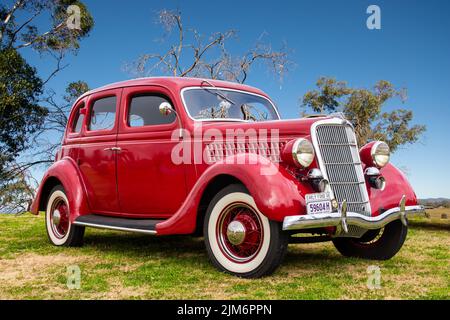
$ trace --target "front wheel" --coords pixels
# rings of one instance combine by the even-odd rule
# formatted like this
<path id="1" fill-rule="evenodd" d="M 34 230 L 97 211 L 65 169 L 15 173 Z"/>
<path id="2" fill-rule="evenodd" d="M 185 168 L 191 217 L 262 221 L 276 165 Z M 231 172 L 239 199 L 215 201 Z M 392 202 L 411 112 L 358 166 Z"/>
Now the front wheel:
<path id="1" fill-rule="evenodd" d="M 48 237 L 51 243 L 56 246 L 80 246 L 82 245 L 85 228 L 80 226 L 73 225 L 70 221 L 70 209 L 69 202 L 64 189 L 60 184 L 51 190 L 47 203 L 46 210 L 46 228 Z"/>
<path id="2" fill-rule="evenodd" d="M 387 260 L 395 256 L 402 246 L 406 238 L 407 232 L 407 227 L 403 225 L 399 219 L 390 223 L 380 230 L 369 230 L 360 239 L 350 238 L 337 238 L 333 240 L 333 244 L 342 255 L 350 257 L 355 257 L 373 260 Z"/>
<path id="3" fill-rule="evenodd" d="M 251 278 L 261 277 L 273 273 L 281 262 L 286 252 L 288 243 L 288 235 L 281 230 L 281 224 L 270 220 L 259 212 L 253 199 L 244 186 L 235 184 L 224 188 L 214 197 L 208 207 L 204 223 L 205 245 L 211 261 L 218 269 L 240 277 Z"/>

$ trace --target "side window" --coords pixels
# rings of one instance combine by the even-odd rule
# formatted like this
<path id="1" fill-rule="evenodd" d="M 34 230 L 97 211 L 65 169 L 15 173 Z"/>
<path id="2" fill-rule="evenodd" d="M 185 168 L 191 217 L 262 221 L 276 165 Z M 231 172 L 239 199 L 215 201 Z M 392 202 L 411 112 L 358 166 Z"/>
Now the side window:
<path id="1" fill-rule="evenodd" d="M 128 115 L 127 122 L 130 127 L 137 127 L 153 125 L 166 124 L 174 123 L 176 116 L 174 113 L 167 115 L 162 115 L 159 110 L 159 107 L 162 102 L 168 102 L 171 104 L 170 100 L 161 95 L 151 94 L 144 94 L 140 95 L 132 96 L 128 110 Z"/>
<path id="2" fill-rule="evenodd" d="M 114 96 L 112 97 L 108 97 L 99 99 L 94 102 L 92 106 L 91 113 L 90 117 L 89 130 L 93 131 L 96 130 L 108 130 L 113 128 L 115 123 L 116 113 L 116 97 Z"/>
<path id="3" fill-rule="evenodd" d="M 80 110 L 84 108 L 84 104 L 82 104 L 82 105 L 78 107 L 75 115 L 72 122 L 70 132 L 73 133 L 80 133 L 84 121 L 85 115 L 80 113 Z"/>

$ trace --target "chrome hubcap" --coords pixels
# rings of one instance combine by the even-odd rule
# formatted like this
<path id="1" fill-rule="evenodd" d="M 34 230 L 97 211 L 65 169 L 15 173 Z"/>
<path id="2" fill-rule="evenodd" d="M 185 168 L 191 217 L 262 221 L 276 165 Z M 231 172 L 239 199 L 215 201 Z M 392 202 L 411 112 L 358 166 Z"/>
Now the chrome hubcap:
<path id="1" fill-rule="evenodd" d="M 263 242 L 263 234 L 262 223 L 254 209 L 248 204 L 240 202 L 236 202 L 231 204 L 222 210 L 218 219 L 216 229 L 217 240 L 221 251 L 230 261 L 237 263 L 246 263 L 252 260 L 258 254 Z"/>
<path id="2" fill-rule="evenodd" d="M 235 220 L 230 223 L 227 228 L 227 237 L 230 243 L 234 245 L 238 245 L 242 244 L 245 239 L 246 234 L 246 230 L 244 225 L 240 222 Z"/>
<path id="3" fill-rule="evenodd" d="M 53 203 L 51 209 L 51 213 L 49 213 L 50 217 L 50 222 L 53 233 L 57 238 L 61 239 L 66 236 L 66 235 L 69 230 L 69 224 L 70 226 L 69 217 L 69 211 L 64 199 L 58 197 Z"/>
<path id="4" fill-rule="evenodd" d="M 61 218 L 61 214 L 58 209 L 54 210 L 52 220 L 54 225 L 56 226 L 60 224 Z"/>

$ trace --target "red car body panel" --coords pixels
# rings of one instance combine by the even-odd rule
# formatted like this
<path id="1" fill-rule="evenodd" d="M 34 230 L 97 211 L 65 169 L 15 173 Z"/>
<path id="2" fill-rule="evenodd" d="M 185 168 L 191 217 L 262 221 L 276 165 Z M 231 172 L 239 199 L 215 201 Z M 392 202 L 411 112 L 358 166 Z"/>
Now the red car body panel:
<path id="1" fill-rule="evenodd" d="M 216 162 L 203 172 L 200 178 L 191 191 L 184 204 L 176 214 L 170 219 L 157 225 L 157 230 L 158 234 L 170 234 L 174 233 L 178 234 L 191 233 L 195 230 L 197 218 L 197 208 L 204 190 L 213 179 L 224 174 L 235 178 L 243 183 L 252 195 L 259 210 L 270 219 L 277 221 L 282 221 L 285 216 L 305 213 L 304 194 L 314 192 L 308 185 L 303 184 L 296 180 L 282 167 L 276 168 L 274 164 L 261 156 L 254 154 L 239 154 L 231 157 L 237 158 L 242 157 L 247 158 L 245 164 L 237 164 L 240 159 L 233 159 L 234 164 L 228 164 L 223 161 Z M 261 175 L 261 170 L 269 170 L 278 173 L 271 175 Z"/>
<path id="2" fill-rule="evenodd" d="M 69 203 L 69 207 L 71 214 L 71 222 L 79 216 L 91 213 L 86 190 L 85 188 L 85 184 L 74 160 L 68 157 L 66 157 L 57 161 L 47 170 L 37 191 L 37 194 L 30 209 L 32 213 L 37 214 L 43 207 L 45 199 L 44 199 L 49 193 L 52 187 L 59 183 L 64 187 Z M 48 189 L 45 189 L 44 186 L 52 186 Z"/>
<path id="3" fill-rule="evenodd" d="M 166 88 L 158 86 L 137 86 L 123 89 L 121 117 L 119 123 L 119 132 L 117 138 L 117 144 L 122 150 L 117 156 L 117 174 L 118 196 L 122 212 L 127 216 L 151 216 L 155 218 L 168 218 L 179 208 L 186 197 L 185 165 L 175 165 L 171 160 L 171 151 L 178 141 L 171 141 L 172 132 L 178 128 L 177 120 L 170 124 L 135 127 L 127 126 L 126 116 L 131 96 L 150 91 L 167 96 L 172 102 L 177 98 Z"/>
<path id="4" fill-rule="evenodd" d="M 406 195 L 406 206 L 413 206 L 418 204 L 417 196 L 404 174 L 392 164 L 388 164 L 380 170 L 382 175 L 386 180 L 386 186 L 384 190 L 380 190 L 367 187 L 372 208 L 372 216 L 376 216 L 380 214 L 380 210 L 387 210 L 399 206 L 399 199 L 402 195 Z"/>
<path id="5" fill-rule="evenodd" d="M 162 94 L 171 101 L 185 130 L 192 132 L 196 131 L 195 123 L 186 112 L 180 93 L 183 88 L 201 86 L 202 79 L 168 78 L 140 79 L 114 84 L 88 92 L 78 99 L 69 118 L 71 124 L 79 108 L 86 108 L 86 114 L 81 132 L 72 134 L 70 127 L 66 130 L 61 149 L 54 164 L 46 172 L 31 208 L 31 212 L 36 214 L 45 207 L 45 199 L 54 181 L 60 181 L 67 193 L 72 221 L 81 215 L 96 213 L 114 216 L 142 218 L 161 218 L 166 220 L 156 225 L 157 235 L 180 234 L 190 234 L 196 230 L 200 203 L 206 189 L 220 176 L 231 177 L 245 185 L 254 199 L 259 210 L 270 219 L 281 222 L 285 216 L 306 214 L 305 194 L 315 192 L 310 185 L 298 179 L 287 163 L 276 164 L 259 155 L 248 153 L 233 154 L 232 163 L 222 160 L 211 163 L 174 164 L 171 160 L 171 151 L 178 142 L 171 139 L 174 130 L 180 129 L 178 121 L 169 124 L 138 127 L 129 127 L 126 120 L 127 110 L 131 96 L 149 91 Z M 239 122 L 203 122 L 202 132 L 213 129 L 224 134 L 227 129 L 235 129 L 265 131 L 271 136 L 274 129 L 278 130 L 280 143 L 285 143 L 299 136 L 310 140 L 310 127 L 315 122 L 325 118 L 301 119 L 245 123 Z M 373 189 L 367 184 L 373 217 L 382 211 L 398 206 L 402 195 L 406 195 L 407 205 L 417 205 L 417 198 L 406 178 L 398 169 L 390 164 L 380 170 L 387 183 L 384 191 Z M 114 94 L 117 99 L 116 121 L 113 129 L 103 132 L 89 132 L 85 126 L 94 100 Z M 215 86 L 248 92 L 269 98 L 264 92 L 252 87 L 227 82 L 207 80 Z M 120 152 L 108 152 L 104 150 L 113 147 L 121 148 Z M 260 174 L 266 170 L 275 170 L 273 175 Z M 203 141 L 200 146 L 203 150 L 207 143 Z M 194 140 L 187 143 L 194 148 Z M 318 167 L 315 161 L 311 167 Z M 244 159 L 253 161 L 239 161 Z"/>

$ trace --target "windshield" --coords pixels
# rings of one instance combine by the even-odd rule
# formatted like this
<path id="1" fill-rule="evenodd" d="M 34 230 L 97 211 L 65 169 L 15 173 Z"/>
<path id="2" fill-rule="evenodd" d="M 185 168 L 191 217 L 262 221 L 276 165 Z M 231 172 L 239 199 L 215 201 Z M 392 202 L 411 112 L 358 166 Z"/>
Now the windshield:
<path id="1" fill-rule="evenodd" d="M 269 100 L 260 96 L 252 94 L 224 89 L 212 88 L 196 88 L 194 89 L 188 89 L 183 92 L 183 98 L 188 112 L 193 119 L 198 120 L 226 119 L 230 120 L 251 121 L 257 121 L 278 120 L 279 116 L 274 107 Z"/>

